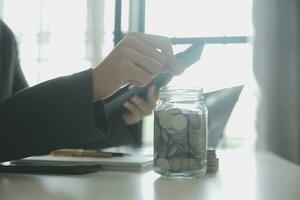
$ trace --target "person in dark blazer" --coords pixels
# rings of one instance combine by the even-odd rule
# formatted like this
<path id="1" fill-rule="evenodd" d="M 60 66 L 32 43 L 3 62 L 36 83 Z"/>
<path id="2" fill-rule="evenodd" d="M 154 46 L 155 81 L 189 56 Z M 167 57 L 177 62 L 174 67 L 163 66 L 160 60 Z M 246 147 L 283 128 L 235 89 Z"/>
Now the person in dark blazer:
<path id="1" fill-rule="evenodd" d="M 71 147 L 78 147 L 101 148 L 134 143 L 136 131 L 143 116 L 150 114 L 154 107 L 157 99 L 154 86 L 148 90 L 148 99 L 144 100 L 137 96 L 124 103 L 124 107 L 129 111 L 125 113 L 121 112 L 109 117 L 105 111 L 104 100 L 116 92 L 123 85 L 128 83 L 138 86 L 144 86 L 150 83 L 153 78 L 163 70 L 173 73 L 179 70 L 168 38 L 164 37 L 137 33 L 128 34 L 95 69 L 90 69 L 68 76 L 61 77 L 44 82 L 29 88 L 19 65 L 17 44 L 13 33 L 4 22 L 0 20 L 0 162 L 18 159 L 30 156 L 47 154 L 54 150 Z"/>

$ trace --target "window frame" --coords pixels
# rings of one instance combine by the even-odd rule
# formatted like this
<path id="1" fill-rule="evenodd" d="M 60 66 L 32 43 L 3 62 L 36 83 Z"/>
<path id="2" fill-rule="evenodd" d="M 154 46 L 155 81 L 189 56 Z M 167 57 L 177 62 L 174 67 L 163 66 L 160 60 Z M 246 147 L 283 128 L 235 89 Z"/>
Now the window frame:
<path id="1" fill-rule="evenodd" d="M 250 43 L 251 39 L 250 36 L 242 35 L 240 36 L 234 36 L 212 37 L 208 37 L 186 38 L 171 38 L 171 42 L 175 45 L 182 44 L 190 44 L 201 41 L 204 45 L 209 44 L 241 44 Z M 132 32 L 132 31 L 136 32 L 145 33 L 145 20 L 146 4 L 145 0 L 130 0 L 129 11 L 129 28 L 128 32 Z M 114 32 L 113 31 L 114 38 L 114 47 L 126 34 L 126 32 L 122 32 L 122 0 L 115 0 L 115 9 Z M 137 136 L 137 140 L 136 141 L 138 146 L 141 146 L 143 142 L 143 134 L 142 130 L 143 122 L 141 128 L 140 126 L 140 131 Z"/>

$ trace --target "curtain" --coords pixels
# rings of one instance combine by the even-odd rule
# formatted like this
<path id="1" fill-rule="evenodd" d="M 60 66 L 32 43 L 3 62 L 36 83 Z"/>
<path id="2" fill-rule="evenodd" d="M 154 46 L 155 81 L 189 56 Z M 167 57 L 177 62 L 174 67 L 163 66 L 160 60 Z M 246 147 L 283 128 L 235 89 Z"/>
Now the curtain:
<path id="1" fill-rule="evenodd" d="M 105 42 L 106 35 L 112 35 L 112 29 L 105 30 L 104 15 L 104 6 L 110 6 L 106 9 L 108 17 L 113 12 L 111 3 L 105 4 L 105 0 L 32 0 L 0 0 L 0 11 L 3 10 L 3 19 L 11 28 L 14 32 L 17 38 L 20 52 L 19 55 L 22 67 L 29 84 L 33 85 L 59 76 L 71 74 L 80 71 L 97 66 L 104 56 L 103 49 L 112 47 L 113 40 Z M 114 19 L 105 19 L 112 24 Z"/>
<path id="2" fill-rule="evenodd" d="M 254 71 L 260 91 L 260 97 L 256 120 L 257 136 L 257 149 L 262 150 L 271 151 L 300 165 L 300 92 L 299 88 L 300 84 L 300 2 L 297 0 L 255 0 L 253 9 L 254 11 L 254 27 L 255 31 L 254 48 Z"/>

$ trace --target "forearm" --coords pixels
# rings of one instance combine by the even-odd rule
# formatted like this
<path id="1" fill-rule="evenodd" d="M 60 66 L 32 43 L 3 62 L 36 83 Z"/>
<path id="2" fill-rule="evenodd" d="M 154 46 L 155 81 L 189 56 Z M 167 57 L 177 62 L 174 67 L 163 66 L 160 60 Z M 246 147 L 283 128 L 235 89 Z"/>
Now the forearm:
<path id="1" fill-rule="evenodd" d="M 31 88 L 25 89 L 4 101 L 0 102 L 0 161 L 22 158 L 28 156 L 48 153 L 53 150 L 81 144 L 98 139 L 105 138 L 108 130 L 108 123 L 106 117 L 102 117 L 102 121 L 95 126 L 95 118 L 94 105 L 92 101 L 92 88 L 90 71 L 86 71 L 74 75 L 51 80 Z M 103 106 L 102 107 L 102 114 L 105 114 Z"/>

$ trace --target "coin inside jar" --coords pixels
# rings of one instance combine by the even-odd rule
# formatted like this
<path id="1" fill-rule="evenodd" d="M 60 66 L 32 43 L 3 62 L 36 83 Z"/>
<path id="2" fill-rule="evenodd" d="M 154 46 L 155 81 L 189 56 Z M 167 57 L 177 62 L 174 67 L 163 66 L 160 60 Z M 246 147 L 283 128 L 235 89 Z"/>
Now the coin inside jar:
<path id="1" fill-rule="evenodd" d="M 186 129 L 187 125 L 187 119 L 184 115 L 178 114 L 179 115 L 175 115 L 172 119 L 172 127 L 176 130 L 177 130 L 181 131 Z"/>
<path id="2" fill-rule="evenodd" d="M 163 128 L 167 129 L 171 128 L 172 124 L 171 124 L 173 116 L 172 115 L 172 114 L 167 111 L 160 111 L 162 112 L 158 112 L 157 115 L 159 119 L 160 124 Z"/>
<path id="3" fill-rule="evenodd" d="M 154 152 L 154 171 L 164 176 L 179 176 L 184 177 L 193 176 L 199 174 L 203 174 L 204 170 L 206 171 L 206 152 L 206 141 L 206 137 L 202 135 L 207 133 L 205 129 L 206 125 L 202 127 L 203 121 L 203 117 L 206 117 L 205 110 L 196 110 L 204 106 L 199 106 L 192 109 L 190 105 L 187 107 L 181 105 L 180 99 L 174 98 L 168 98 L 177 103 L 173 105 L 174 107 L 167 105 L 161 107 L 157 106 L 154 113 L 156 117 L 154 121 L 155 125 L 154 135 L 155 139 Z M 192 105 L 196 105 L 200 102 L 195 98 L 197 101 Z M 191 102 L 190 100 L 185 102 Z"/>

